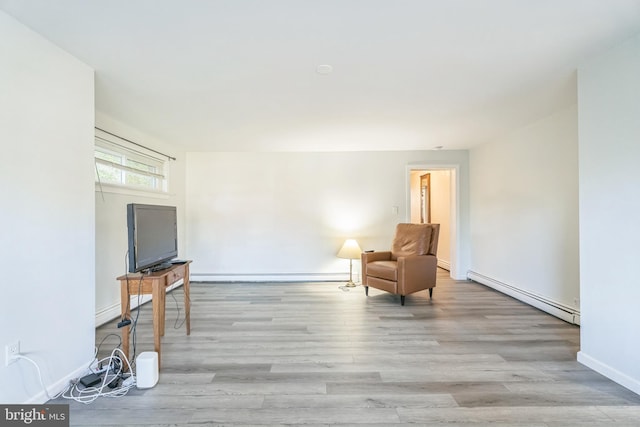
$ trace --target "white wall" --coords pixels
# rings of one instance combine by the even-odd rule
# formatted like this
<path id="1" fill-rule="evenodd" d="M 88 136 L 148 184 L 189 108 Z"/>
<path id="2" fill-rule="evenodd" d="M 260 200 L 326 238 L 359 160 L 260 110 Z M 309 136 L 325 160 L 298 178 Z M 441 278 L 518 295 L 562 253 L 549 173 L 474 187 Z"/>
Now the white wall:
<path id="1" fill-rule="evenodd" d="M 579 103 L 580 219 L 581 285 L 582 307 L 581 349 L 577 360 L 640 394 L 640 366 L 638 359 L 640 352 L 640 311 L 637 306 L 640 299 L 640 287 L 636 273 L 640 260 L 640 169 L 637 164 L 640 159 L 640 34 L 579 68 Z"/>
<path id="2" fill-rule="evenodd" d="M 40 364 L 44 381 L 52 393 L 57 391 L 92 360 L 94 345 L 94 222 L 93 159 L 94 91 L 92 70 L 0 11 L 0 145 L 3 160 L 0 169 L 0 193 L 2 200 L 0 221 L 3 225 L 0 248 L 3 287 L 0 302 L 0 403 L 43 403 L 46 399 L 33 366 L 23 359 L 5 367 L 4 346 L 19 339 L 22 353 Z"/>
<path id="3" fill-rule="evenodd" d="M 578 160 L 577 108 L 573 106 L 521 129 L 503 139 L 474 148 L 470 153 L 471 219 L 471 265 L 470 278 L 494 287 L 566 320 L 578 322 L 580 290 L 579 284 L 578 201 Z"/>
<path id="4" fill-rule="evenodd" d="M 120 315 L 120 287 L 116 277 L 126 273 L 127 236 L 126 205 L 130 203 L 139 203 L 176 206 L 178 215 L 178 233 L 179 257 L 187 258 L 185 247 L 186 239 L 184 232 L 185 211 L 184 204 L 186 156 L 184 152 L 179 151 L 174 147 L 147 135 L 128 125 L 115 120 L 100 112 L 96 112 L 96 126 L 117 135 L 174 157 L 176 161 L 169 161 L 166 165 L 166 173 L 169 179 L 169 185 L 167 194 L 154 194 L 147 192 L 130 191 L 125 195 L 106 186 L 101 187 L 97 185 L 95 189 L 96 233 L 96 295 L 95 302 L 96 324 L 100 325 Z M 132 300 L 133 307 L 137 306 L 137 297 Z"/>
<path id="5" fill-rule="evenodd" d="M 187 186 L 187 245 L 193 261 L 193 280 L 327 280 L 344 280 L 348 275 L 348 262 L 335 256 L 345 238 L 356 238 L 363 249 L 383 250 L 389 248 L 396 224 L 409 218 L 407 199 L 407 166 L 411 164 L 458 164 L 461 171 L 461 218 L 468 219 L 467 151 L 420 151 L 416 152 L 357 152 L 299 153 L 188 153 Z M 468 241 L 467 229 L 465 225 L 461 231 L 464 241 Z M 393 213 L 393 206 L 398 207 L 397 215 Z M 462 255 L 469 249 L 461 248 Z"/>

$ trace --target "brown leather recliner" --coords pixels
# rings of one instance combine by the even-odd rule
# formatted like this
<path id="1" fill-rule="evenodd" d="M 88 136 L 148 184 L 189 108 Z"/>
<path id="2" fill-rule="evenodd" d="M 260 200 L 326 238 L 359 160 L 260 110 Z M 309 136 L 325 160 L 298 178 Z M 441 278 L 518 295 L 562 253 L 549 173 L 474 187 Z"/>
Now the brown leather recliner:
<path id="1" fill-rule="evenodd" d="M 440 224 L 413 224 L 401 223 L 397 225 L 391 251 L 373 252 L 362 253 L 362 281 L 367 297 L 369 286 L 395 294 L 400 294 L 402 306 L 405 302 L 405 296 L 418 291 L 428 289 L 430 297 L 436 284 L 437 262 L 437 249 Z"/>

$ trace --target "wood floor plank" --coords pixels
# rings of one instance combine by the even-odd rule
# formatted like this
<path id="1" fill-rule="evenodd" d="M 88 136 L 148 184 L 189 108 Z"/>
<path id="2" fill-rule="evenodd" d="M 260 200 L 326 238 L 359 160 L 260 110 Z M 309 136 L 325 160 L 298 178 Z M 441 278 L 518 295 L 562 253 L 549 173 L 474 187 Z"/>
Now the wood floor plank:
<path id="1" fill-rule="evenodd" d="M 149 390 L 132 389 L 127 396 L 117 399 L 101 398 L 89 405 L 70 403 L 71 426 L 121 425 L 134 427 L 255 426 L 367 426 L 388 427 L 414 425 L 461 427 L 515 426 L 519 427 L 640 426 L 640 397 L 576 362 L 580 329 L 475 282 L 453 281 L 441 270 L 432 300 L 425 291 L 408 296 L 403 307 L 398 297 L 372 288 L 367 298 L 362 287 L 349 289 L 335 283 L 191 283 L 191 336 L 184 335 L 182 291 L 178 290 L 167 296 L 166 324 L 159 384 Z M 137 320 L 136 353 L 153 350 L 151 305 L 141 307 Z M 119 342 L 116 320 L 96 329 L 96 343 L 105 338 L 99 353 L 105 357 Z"/>

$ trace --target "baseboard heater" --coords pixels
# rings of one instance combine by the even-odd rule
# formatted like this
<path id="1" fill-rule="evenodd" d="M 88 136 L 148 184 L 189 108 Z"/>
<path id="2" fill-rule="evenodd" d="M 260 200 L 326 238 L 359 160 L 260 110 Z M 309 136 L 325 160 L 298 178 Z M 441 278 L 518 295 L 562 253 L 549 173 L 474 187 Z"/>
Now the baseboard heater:
<path id="1" fill-rule="evenodd" d="M 580 311 L 573 307 L 557 302 L 545 297 L 502 282 L 496 280 L 489 277 L 473 271 L 468 271 L 467 274 L 468 279 L 484 285 L 503 293 L 570 323 L 580 325 Z"/>
<path id="2" fill-rule="evenodd" d="M 350 278 L 348 273 L 192 273 L 190 275 L 190 282 L 229 282 L 233 283 L 246 282 L 250 283 L 259 282 L 269 283 L 274 282 L 336 282 L 346 281 Z M 353 271 L 353 280 L 359 283 L 359 275 L 357 271 Z"/>

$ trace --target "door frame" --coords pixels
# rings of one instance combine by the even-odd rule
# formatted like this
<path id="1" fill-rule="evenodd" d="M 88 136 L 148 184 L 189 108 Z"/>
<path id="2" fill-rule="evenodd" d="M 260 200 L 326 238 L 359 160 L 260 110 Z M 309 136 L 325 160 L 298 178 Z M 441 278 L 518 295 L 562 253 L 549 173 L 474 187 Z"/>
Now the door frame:
<path id="1" fill-rule="evenodd" d="M 425 163 L 423 164 L 412 164 L 406 166 L 406 177 L 405 181 L 406 185 L 406 222 L 411 222 L 411 172 L 418 170 L 422 171 L 437 170 L 446 170 L 450 171 L 450 189 L 451 193 L 450 206 L 450 277 L 456 280 L 466 280 L 466 271 L 461 271 L 463 266 L 461 259 L 462 253 L 460 213 L 460 165 L 452 164 L 437 164 Z"/>

